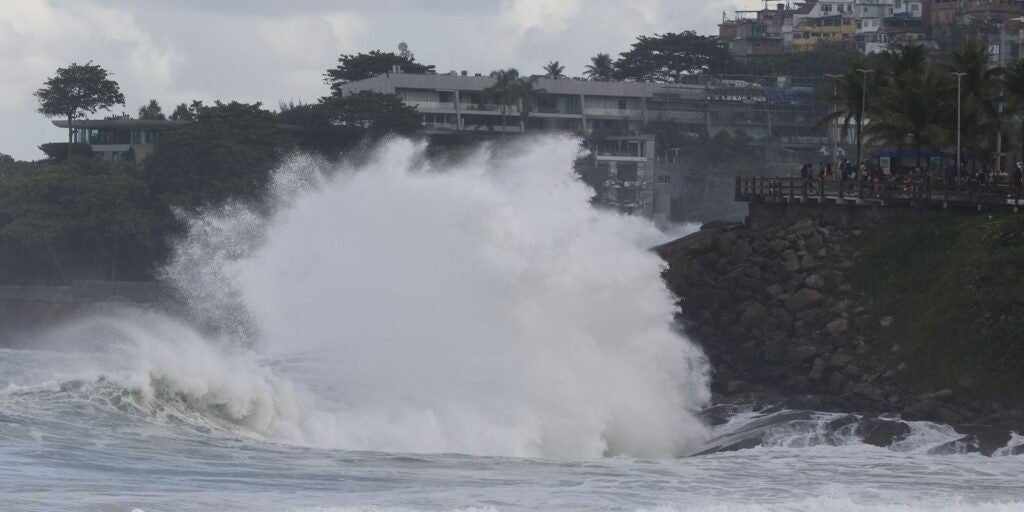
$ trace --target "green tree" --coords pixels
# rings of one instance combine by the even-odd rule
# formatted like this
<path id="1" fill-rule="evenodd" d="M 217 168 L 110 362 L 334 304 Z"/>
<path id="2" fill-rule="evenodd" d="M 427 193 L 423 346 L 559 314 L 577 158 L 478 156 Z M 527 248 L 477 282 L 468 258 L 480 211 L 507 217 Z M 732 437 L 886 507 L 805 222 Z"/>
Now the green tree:
<path id="1" fill-rule="evenodd" d="M 324 79 L 334 92 L 339 92 L 342 85 L 351 82 L 366 79 L 378 75 L 390 72 L 397 66 L 405 73 L 417 73 L 421 74 L 433 72 L 435 68 L 433 65 L 426 65 L 415 62 L 413 58 L 379 50 L 373 50 L 368 53 L 348 54 L 339 55 L 337 66 L 326 71 Z"/>
<path id="2" fill-rule="evenodd" d="M 614 79 L 615 68 L 612 60 L 609 54 L 603 53 L 599 53 L 591 59 L 591 63 L 585 67 L 584 75 L 588 80 L 597 81 L 609 81 Z"/>
<path id="3" fill-rule="evenodd" d="M 997 107 L 997 97 L 1001 68 L 989 68 L 990 54 L 987 47 L 972 38 L 966 44 L 949 52 L 950 63 L 945 68 L 951 73 L 963 73 L 960 83 L 961 113 L 961 125 L 967 129 L 961 130 L 964 153 L 968 160 L 978 163 L 988 154 L 992 144 L 1001 128 Z M 955 117 L 951 129 L 956 132 Z M 955 103 L 956 93 L 954 84 L 953 97 Z"/>
<path id="4" fill-rule="evenodd" d="M 165 120 L 166 118 L 157 100 L 151 99 L 148 104 L 139 108 L 138 115 L 138 119 L 143 120 Z"/>
<path id="5" fill-rule="evenodd" d="M 883 67 L 879 72 L 878 89 L 873 92 L 875 99 L 871 117 L 865 130 L 871 142 L 879 142 L 895 146 L 902 152 L 903 147 L 909 143 L 916 153 L 916 166 L 921 167 L 921 152 L 925 146 L 943 146 L 947 141 L 946 127 L 949 120 L 949 105 L 950 81 L 946 75 L 930 65 L 926 49 L 922 46 L 910 45 L 899 49 L 884 52 L 882 57 Z"/>
<path id="6" fill-rule="evenodd" d="M 519 72 L 514 68 L 508 68 L 510 69 L 498 70 L 491 72 L 491 77 L 495 78 L 495 83 L 491 86 L 483 90 L 483 96 L 490 102 L 494 102 L 498 106 L 502 118 L 501 133 L 504 137 L 507 123 L 507 115 L 516 104 L 518 92 L 516 90 L 519 79 Z"/>
<path id="7" fill-rule="evenodd" d="M 278 111 L 276 117 L 279 124 L 309 127 L 327 127 L 331 125 L 331 116 L 323 102 L 314 103 L 310 104 L 290 102 L 286 103 L 280 101 Z"/>
<path id="8" fill-rule="evenodd" d="M 1007 67 L 1002 78 L 1002 84 L 1010 113 L 1015 114 L 1020 122 L 1019 129 L 1018 149 L 1022 155 L 1021 160 L 1024 160 L 1024 59 L 1020 59 Z"/>
<path id="9" fill-rule="evenodd" d="M 405 104 L 399 96 L 369 91 L 361 91 L 347 96 L 334 95 L 323 100 L 321 109 L 318 113 L 316 106 L 305 110 L 307 118 L 315 123 L 323 114 L 330 125 L 364 128 L 374 137 L 392 133 L 410 135 L 422 128 L 422 116 L 416 109 Z"/>
<path id="10" fill-rule="evenodd" d="M 651 36 L 639 36 L 628 52 L 623 52 L 615 63 L 616 78 L 628 80 L 673 83 L 682 81 L 687 77 L 701 73 L 720 73 L 733 64 L 733 59 L 728 50 L 716 37 L 699 35 L 692 30 L 679 33 L 669 33 Z"/>
<path id="11" fill-rule="evenodd" d="M 193 210 L 206 205 L 219 204 L 231 198 L 252 199 L 261 197 L 269 180 L 270 173 L 279 163 L 283 155 L 292 149 L 295 142 L 276 127 L 274 114 L 262 108 L 260 103 L 248 104 L 235 102 L 223 103 L 218 101 L 212 106 L 200 108 L 195 121 L 178 129 L 166 131 L 155 143 L 153 151 L 143 164 L 146 179 L 154 196 L 170 206 Z"/>
<path id="12" fill-rule="evenodd" d="M 553 79 L 558 79 L 565 78 L 564 71 L 566 67 L 562 65 L 556 60 L 550 62 L 543 68 L 545 72 L 545 77 Z"/>
<path id="13" fill-rule="evenodd" d="M 58 68 L 55 75 L 47 79 L 43 87 L 33 93 L 38 98 L 40 105 L 38 112 L 48 117 L 58 117 L 68 120 L 68 154 L 69 158 L 74 135 L 74 120 L 118 104 L 124 105 L 124 97 L 120 91 L 117 82 L 109 78 L 110 74 L 101 66 L 92 64 L 91 61 L 83 65 L 73 63 L 65 68 Z"/>
<path id="14" fill-rule="evenodd" d="M 495 80 L 495 84 L 483 90 L 483 95 L 489 101 L 497 104 L 502 117 L 502 125 L 501 132 L 503 137 L 506 131 L 508 114 L 517 109 L 520 116 L 521 129 L 524 129 L 529 114 L 546 93 L 543 89 L 535 89 L 535 79 L 523 79 L 515 68 L 494 71 L 490 74 Z"/>
<path id="15" fill-rule="evenodd" d="M 841 122 L 841 136 L 846 137 L 852 124 L 855 128 L 856 143 L 860 149 L 863 136 L 863 125 L 862 112 L 867 112 L 875 98 L 873 91 L 877 92 L 878 88 L 882 83 L 877 72 L 865 74 L 860 70 L 868 70 L 868 62 L 862 58 L 858 58 L 847 69 L 844 73 L 836 77 L 829 77 L 829 83 L 833 86 L 834 92 L 827 95 L 827 100 L 836 107 L 835 111 L 825 116 L 818 121 L 818 126 L 827 126 L 837 122 Z M 865 81 L 867 86 L 867 90 L 871 95 L 865 95 Z M 857 161 L 862 159 L 858 148 Z"/>
<path id="16" fill-rule="evenodd" d="M 813 46 L 810 50 L 777 55 L 763 56 L 745 63 L 735 62 L 728 66 L 725 73 L 759 75 L 766 74 L 801 77 L 824 76 L 830 74 L 840 74 L 850 66 L 855 61 L 862 57 L 859 51 L 853 46 L 839 42 L 834 43 L 822 41 Z"/>
<path id="17" fill-rule="evenodd" d="M 176 121 L 195 121 L 198 116 L 199 112 L 204 106 L 202 101 L 198 100 L 193 100 L 190 104 L 182 103 L 176 106 L 175 110 L 171 114 L 170 119 Z"/>
<path id="18" fill-rule="evenodd" d="M 75 159 L 60 163 L 24 163 L 11 172 L 0 175 L 0 253 L 8 264 L 7 271 L 21 279 L 54 279 L 60 281 L 78 278 L 146 278 L 161 237 L 158 229 L 166 224 L 159 219 L 144 182 L 126 165 L 89 159 Z"/>
<path id="19" fill-rule="evenodd" d="M 0 153 L 0 173 L 4 172 L 9 169 L 13 169 L 16 163 L 15 159 L 11 156 L 6 154 Z"/>

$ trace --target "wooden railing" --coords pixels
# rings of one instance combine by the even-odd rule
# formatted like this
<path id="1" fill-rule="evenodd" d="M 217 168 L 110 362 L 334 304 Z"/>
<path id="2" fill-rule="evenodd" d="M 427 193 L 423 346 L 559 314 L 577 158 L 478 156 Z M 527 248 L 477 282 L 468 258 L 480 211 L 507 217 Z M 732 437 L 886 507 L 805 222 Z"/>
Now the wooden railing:
<path id="1" fill-rule="evenodd" d="M 918 207 L 943 207 L 966 206 L 1016 209 L 1024 205 L 1024 194 L 1019 186 L 1011 182 L 980 184 L 959 184 L 936 180 L 888 181 L 817 179 L 755 177 L 736 177 L 735 195 L 736 201 L 751 202 L 830 202 L 844 204 L 900 205 Z"/>

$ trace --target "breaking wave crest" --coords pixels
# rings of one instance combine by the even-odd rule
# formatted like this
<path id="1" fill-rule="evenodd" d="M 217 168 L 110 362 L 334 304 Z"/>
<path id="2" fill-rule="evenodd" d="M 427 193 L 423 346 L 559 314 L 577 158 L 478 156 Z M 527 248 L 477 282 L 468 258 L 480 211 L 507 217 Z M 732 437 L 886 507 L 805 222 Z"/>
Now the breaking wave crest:
<path id="1" fill-rule="evenodd" d="M 643 219 L 595 209 L 588 203 L 593 192 L 576 178 L 572 168 L 579 142 L 568 138 L 535 139 L 501 152 L 486 147 L 462 162 L 435 168 L 419 143 L 393 139 L 360 164 L 330 164 L 307 157 L 294 157 L 277 171 L 268 208 L 234 204 L 187 219 L 190 227 L 165 275 L 187 297 L 202 331 L 163 317 L 105 319 L 103 328 L 68 327 L 67 334 L 78 339 L 105 330 L 117 334 L 102 352 L 117 357 L 93 361 L 99 373 L 130 390 L 132 404 L 151 410 L 187 410 L 258 435 L 290 443 L 356 450 L 560 457 L 596 457 L 604 455 L 675 456 L 698 451 L 708 432 L 696 413 L 708 399 L 706 363 L 700 350 L 674 329 L 675 301 L 659 276 L 665 265 L 649 248 L 664 236 Z"/>

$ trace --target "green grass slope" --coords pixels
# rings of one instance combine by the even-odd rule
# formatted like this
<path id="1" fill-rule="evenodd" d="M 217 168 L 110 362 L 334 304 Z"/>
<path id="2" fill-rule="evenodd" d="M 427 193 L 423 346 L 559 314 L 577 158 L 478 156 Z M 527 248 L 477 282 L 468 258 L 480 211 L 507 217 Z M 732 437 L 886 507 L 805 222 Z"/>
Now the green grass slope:
<path id="1" fill-rule="evenodd" d="M 865 230 L 850 278 L 856 288 L 867 296 L 875 313 L 881 317 L 892 315 L 895 320 L 890 328 L 879 330 L 882 341 L 899 347 L 896 353 L 907 366 L 904 374 L 910 384 L 923 390 L 959 386 L 979 397 L 1024 399 L 1024 214 L 979 214 L 938 219 L 896 221 Z"/>

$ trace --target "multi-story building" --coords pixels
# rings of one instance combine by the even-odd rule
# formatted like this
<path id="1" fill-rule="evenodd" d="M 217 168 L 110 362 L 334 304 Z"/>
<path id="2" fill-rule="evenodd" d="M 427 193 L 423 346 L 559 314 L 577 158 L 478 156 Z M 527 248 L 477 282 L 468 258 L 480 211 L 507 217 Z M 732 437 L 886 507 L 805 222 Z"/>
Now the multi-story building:
<path id="1" fill-rule="evenodd" d="M 787 53 L 792 51 L 794 22 L 794 15 L 797 11 L 789 8 L 786 4 L 778 3 L 775 9 L 764 9 L 756 11 L 736 11 L 734 19 L 728 20 L 723 17 L 723 21 L 719 26 L 719 36 L 727 45 L 732 55 L 743 58 Z"/>
<path id="2" fill-rule="evenodd" d="M 984 26 L 996 26 L 1009 19 L 1024 16 L 1024 0 L 924 0 L 922 11 L 933 33 L 938 34 L 949 33 L 954 27 Z"/>
<path id="3" fill-rule="evenodd" d="M 853 43 L 856 30 L 855 20 L 849 15 L 836 14 L 828 16 L 810 17 L 803 19 L 794 30 L 793 39 L 793 52 L 810 51 L 819 43 Z"/>
<path id="4" fill-rule="evenodd" d="M 679 130 L 692 133 L 744 132 L 764 148 L 766 160 L 787 163 L 820 160 L 822 148 L 828 146 L 827 134 L 814 123 L 830 110 L 819 95 L 821 83 L 772 76 L 729 79 L 694 77 L 693 83 L 670 84 L 634 82 L 603 82 L 535 77 L 534 89 L 544 91 L 534 109 L 524 116 L 517 105 L 503 107 L 489 102 L 486 90 L 496 82 L 492 77 L 461 74 L 410 74 L 397 72 L 342 85 L 345 95 L 365 90 L 397 94 L 406 104 L 419 108 L 428 134 L 439 135 L 460 133 L 487 136 L 534 131 L 568 131 L 588 137 L 599 158 L 593 161 L 609 176 L 608 199 L 624 209 L 637 211 L 660 220 L 670 215 L 670 198 L 681 180 L 667 172 L 659 174 L 657 162 L 666 160 L 667 148 L 657 148 L 652 137 L 645 135 L 652 123 L 669 122 Z M 629 176 L 636 171 L 638 179 L 621 179 L 620 168 Z"/>
<path id="5" fill-rule="evenodd" d="M 89 145 L 93 153 L 108 161 L 126 161 L 139 162 L 145 159 L 152 149 L 154 142 L 164 130 L 177 128 L 188 123 L 183 121 L 157 120 L 144 120 L 121 118 L 97 120 L 77 120 L 73 122 L 74 132 L 74 142 Z M 53 125 L 68 130 L 68 120 L 54 120 Z"/>

